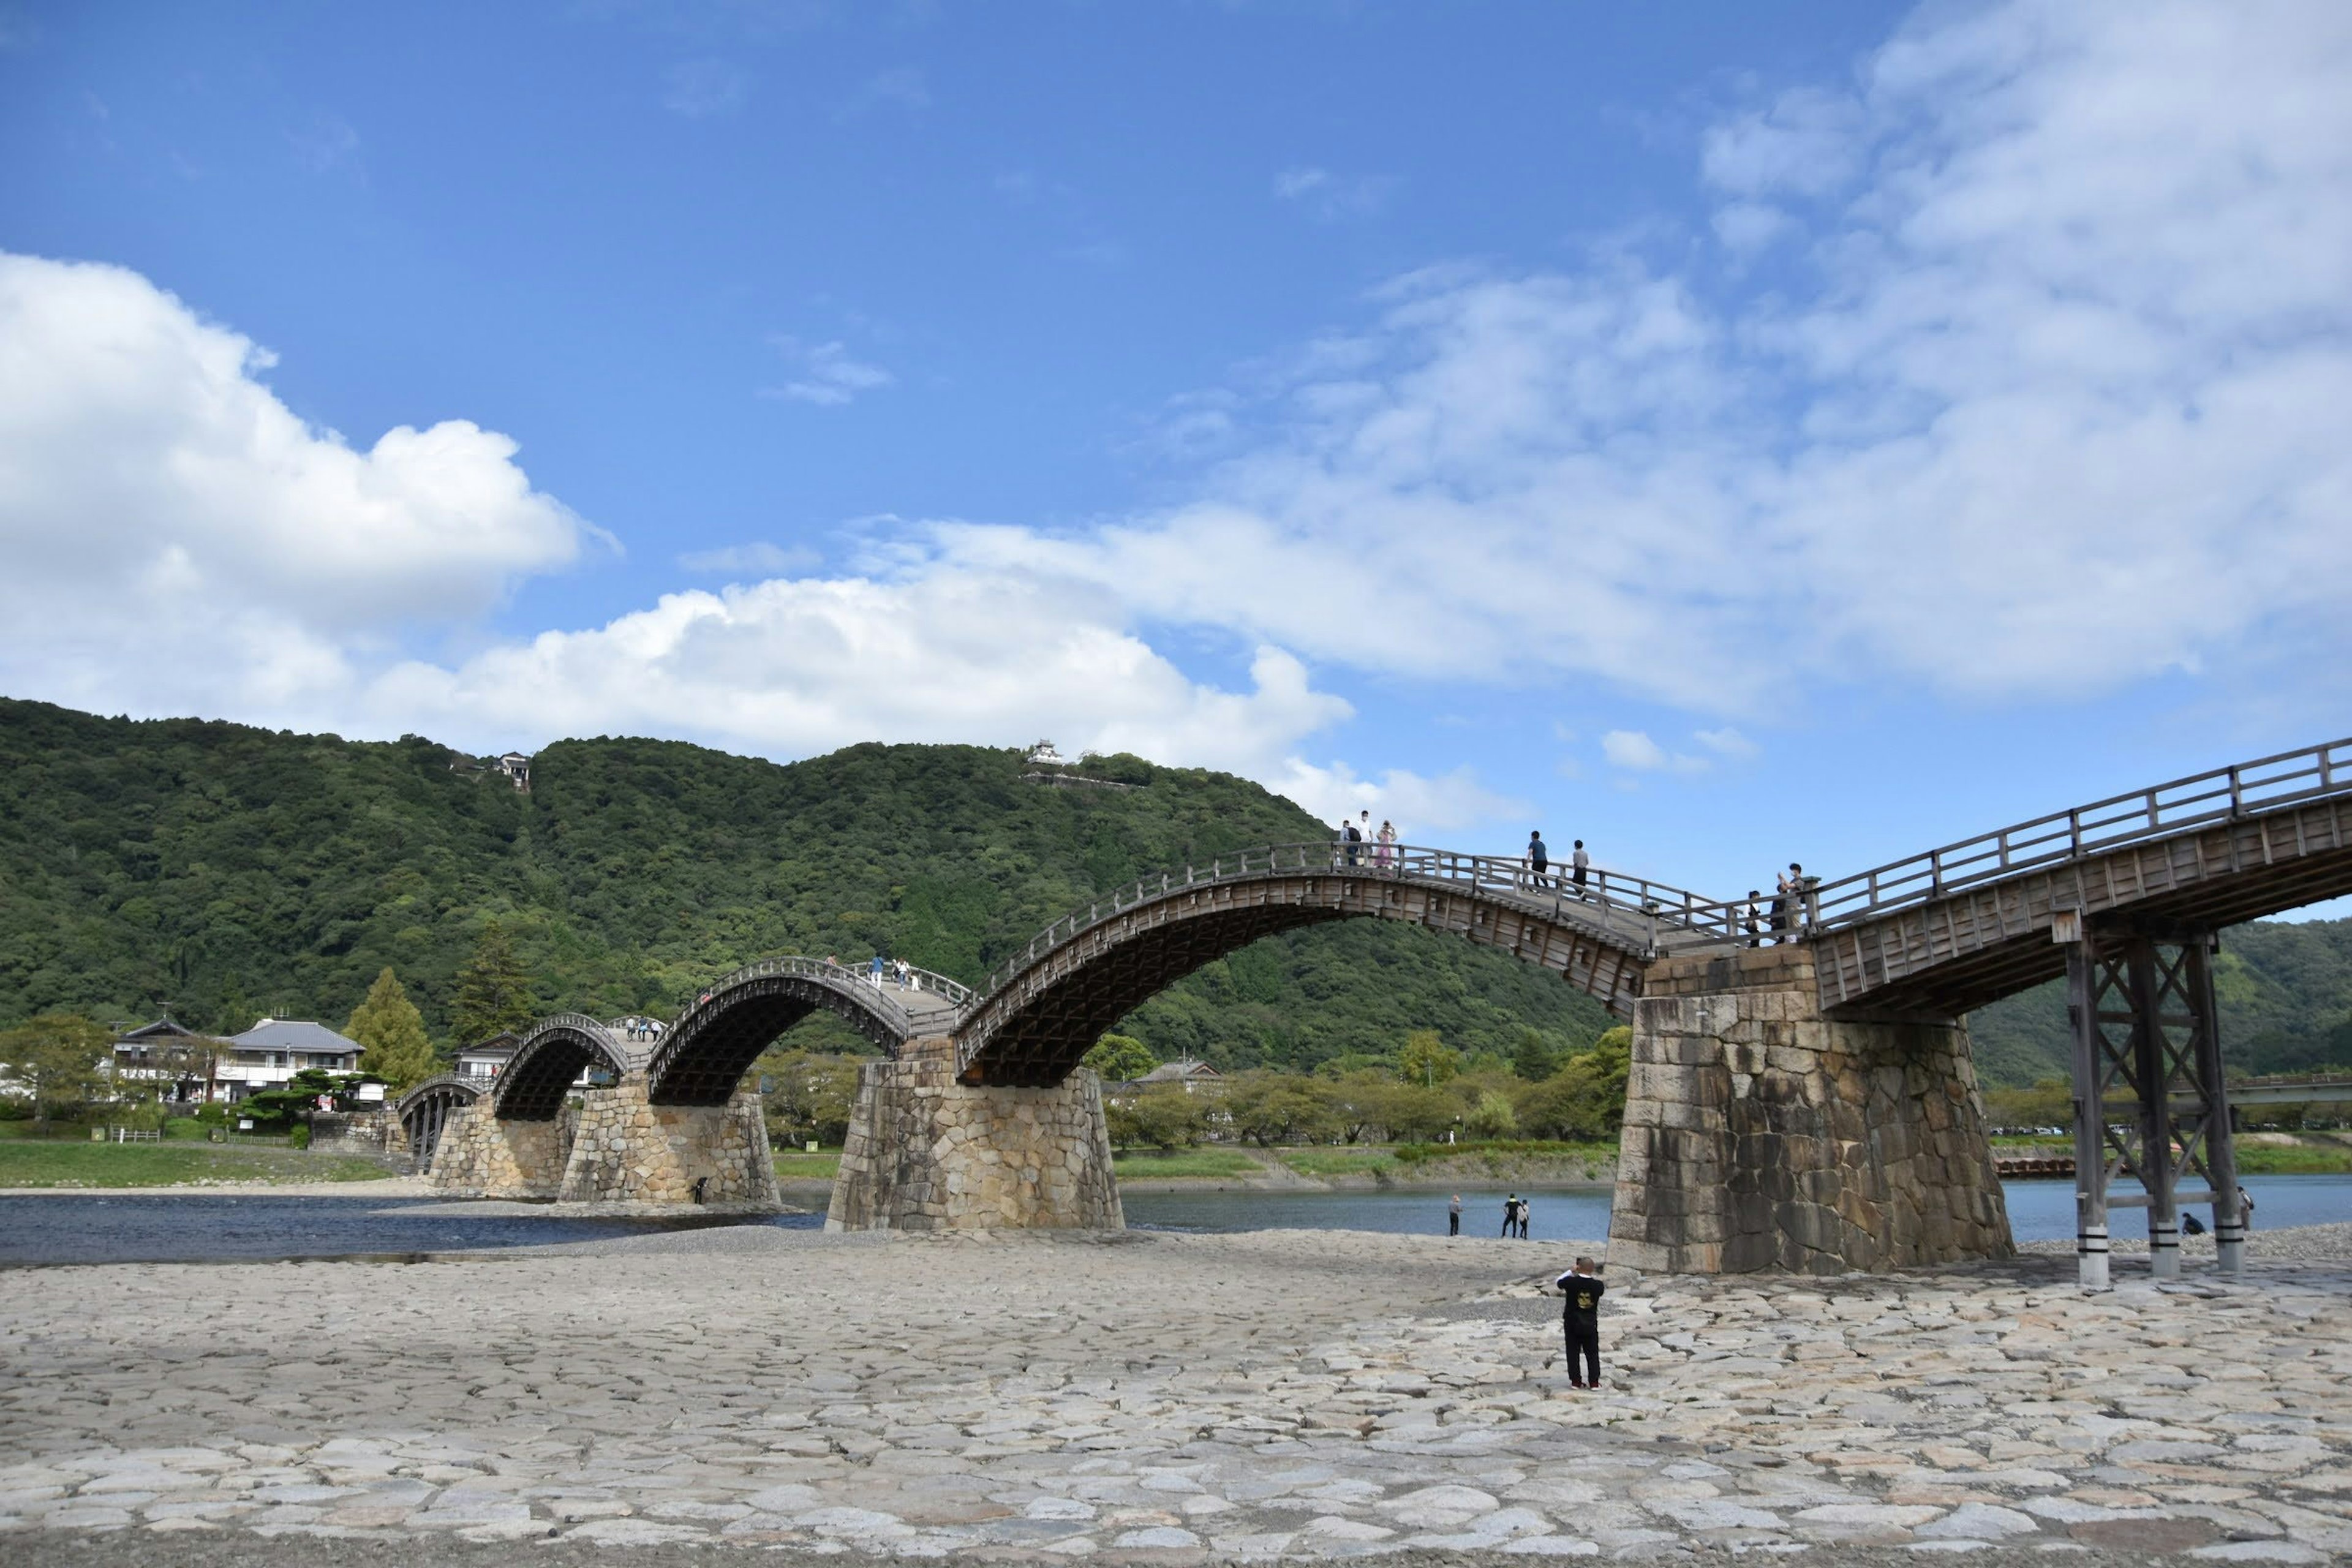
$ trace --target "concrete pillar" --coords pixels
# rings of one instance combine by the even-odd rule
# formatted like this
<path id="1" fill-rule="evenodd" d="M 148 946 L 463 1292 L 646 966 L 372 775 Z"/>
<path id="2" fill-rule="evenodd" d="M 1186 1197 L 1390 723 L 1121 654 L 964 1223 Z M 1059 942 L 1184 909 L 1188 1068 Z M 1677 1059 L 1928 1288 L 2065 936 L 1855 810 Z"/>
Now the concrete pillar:
<path id="1" fill-rule="evenodd" d="M 773 1213 L 782 1207 L 759 1095 L 740 1087 L 724 1106 L 678 1106 L 652 1104 L 645 1072 L 635 1069 L 610 1088 L 586 1089 L 559 1194 L 562 1202 L 677 1205 L 739 1213 Z"/>
<path id="2" fill-rule="evenodd" d="M 457 1112 L 442 1131 L 428 1174 L 431 1184 L 453 1195 L 508 1199 L 551 1199 L 562 1186 L 568 1151 L 563 1121 L 502 1121 L 494 1115 L 491 1097 L 486 1094 Z"/>
<path id="3" fill-rule="evenodd" d="M 982 1088 L 955 1081 L 951 1043 L 941 1037 L 911 1043 L 900 1059 L 863 1067 L 858 1091 L 826 1222 L 827 1230 L 1034 1228 L 1124 1229 L 1097 1076 L 1082 1067 L 1059 1085 L 1044 1088 Z"/>
<path id="4" fill-rule="evenodd" d="M 1769 1271 L 1827 1274 L 2011 1255 L 2014 1249 L 1978 1094 L 1967 1031 L 1958 1019 L 1913 1016 L 1868 1021 L 1826 1020 L 1821 1014 L 1810 949 L 1788 943 L 1717 957 L 1696 955 L 1652 964 L 1635 1013 L 1627 1108 L 1611 1226 L 1610 1260 L 1649 1270 L 1701 1273 Z"/>

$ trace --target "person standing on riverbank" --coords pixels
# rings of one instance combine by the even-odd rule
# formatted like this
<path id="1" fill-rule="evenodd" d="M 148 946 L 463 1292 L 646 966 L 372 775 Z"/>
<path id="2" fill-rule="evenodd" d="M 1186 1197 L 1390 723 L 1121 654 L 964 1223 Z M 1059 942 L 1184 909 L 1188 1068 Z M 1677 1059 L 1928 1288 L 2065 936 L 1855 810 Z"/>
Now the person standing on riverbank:
<path id="1" fill-rule="evenodd" d="M 1590 1257 L 1579 1256 L 1570 1270 L 1559 1277 L 1555 1283 L 1563 1294 L 1563 1330 L 1572 1388 L 1598 1388 L 1600 1382 L 1597 1312 L 1598 1302 L 1605 1289 Z"/>
<path id="2" fill-rule="evenodd" d="M 1449 1209 L 1449 1237 L 1459 1237 L 1462 1210 L 1462 1200 L 1459 1194 L 1453 1195 Z"/>
<path id="3" fill-rule="evenodd" d="M 1504 1213 L 1502 1228 L 1500 1234 L 1503 1238 L 1510 1238 L 1515 1237 L 1520 1201 L 1515 1193 L 1507 1197 Z"/>

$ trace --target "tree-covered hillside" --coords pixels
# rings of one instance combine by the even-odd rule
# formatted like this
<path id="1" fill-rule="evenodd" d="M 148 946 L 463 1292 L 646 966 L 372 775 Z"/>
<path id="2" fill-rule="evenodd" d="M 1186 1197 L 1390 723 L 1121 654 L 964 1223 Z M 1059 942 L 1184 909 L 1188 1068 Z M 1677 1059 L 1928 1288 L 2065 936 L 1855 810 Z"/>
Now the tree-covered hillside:
<path id="1" fill-rule="evenodd" d="M 2214 973 L 2225 1059 L 2233 1067 L 2255 1073 L 2299 1072 L 2324 1067 L 2352 1067 L 2352 919 L 2305 922 L 2254 921 L 2224 933 Z M 2068 1076 L 2070 1057 L 2063 981 L 2053 981 L 1982 1009 L 1969 1020 L 1979 1068 L 1989 1082 L 2014 1085 Z"/>
<path id="2" fill-rule="evenodd" d="M 544 1009 L 668 1012 L 704 982 L 746 960 L 785 950 L 859 958 L 878 949 L 972 983 L 1055 917 L 1135 877 L 1244 846 L 1321 837 L 1325 827 L 1290 803 L 1232 776 L 1108 758 L 1087 771 L 1132 787 L 1073 789 L 1029 782 L 1019 752 L 970 747 L 866 745 L 784 766 L 675 742 L 602 740 L 558 742 L 533 758 L 530 794 L 435 742 L 361 743 L 195 721 L 129 721 L 0 699 L 0 1023 L 61 1007 L 119 1022 L 170 1013 L 202 1028 L 241 1028 L 258 1014 L 342 1020 L 388 964 L 445 1040 L 457 970 L 493 919 L 512 933 Z M 1508 1054 L 1523 1024 L 1580 1047 L 1609 1023 L 1595 1003 L 1507 956 L 1403 926 L 1353 921 L 1268 940 L 1202 972 L 1145 1006 L 1127 1026 L 1165 1056 L 1185 1049 L 1220 1064 L 1310 1066 L 1339 1056 L 1391 1053 L 1409 1031 L 1432 1027 L 1462 1049 Z"/>

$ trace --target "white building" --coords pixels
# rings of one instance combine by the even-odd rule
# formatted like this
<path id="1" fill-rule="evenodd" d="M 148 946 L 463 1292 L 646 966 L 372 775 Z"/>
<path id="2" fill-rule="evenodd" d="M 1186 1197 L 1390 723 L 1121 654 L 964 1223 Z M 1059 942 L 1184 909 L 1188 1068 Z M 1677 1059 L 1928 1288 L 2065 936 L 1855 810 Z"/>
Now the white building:
<path id="1" fill-rule="evenodd" d="M 508 1030 L 469 1047 L 461 1047 L 456 1054 L 455 1071 L 457 1076 L 478 1082 L 486 1083 L 498 1078 L 510 1060 L 520 1043 L 520 1037 Z"/>
<path id="2" fill-rule="evenodd" d="M 333 1073 L 357 1073 L 362 1047 L 316 1021 L 264 1019 L 244 1033 L 229 1037 L 214 1073 L 215 1098 L 234 1103 L 260 1089 L 283 1087 L 297 1072 L 314 1068 Z"/>
<path id="3" fill-rule="evenodd" d="M 161 1099 L 181 1102 L 199 1102 L 213 1098 L 213 1068 L 227 1053 L 226 1042 L 181 1026 L 168 1015 L 153 1023 L 121 1032 L 111 1046 L 110 1067 L 115 1080 L 153 1085 Z"/>

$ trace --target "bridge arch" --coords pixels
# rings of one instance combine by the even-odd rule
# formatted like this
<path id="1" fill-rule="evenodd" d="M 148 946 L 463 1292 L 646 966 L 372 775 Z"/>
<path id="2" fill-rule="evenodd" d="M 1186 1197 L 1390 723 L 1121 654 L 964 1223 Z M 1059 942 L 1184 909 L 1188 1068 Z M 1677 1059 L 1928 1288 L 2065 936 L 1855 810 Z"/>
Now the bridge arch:
<path id="1" fill-rule="evenodd" d="M 915 971 L 912 985 L 901 987 L 893 976 L 878 986 L 866 970 L 800 955 L 780 955 L 748 964 L 708 986 L 668 1028 L 646 1063 L 649 1098 L 657 1105 L 725 1105 L 753 1062 L 777 1038 L 820 1007 L 836 1014 L 889 1056 L 896 1057 L 908 1039 L 928 1033 L 946 1033 L 968 991 L 943 977 Z"/>
<path id="2" fill-rule="evenodd" d="M 440 1075 L 415 1085 L 395 1102 L 394 1114 L 404 1133 L 414 1164 L 419 1171 L 429 1170 L 443 1132 L 463 1109 L 474 1103 L 485 1090 L 478 1080 L 456 1075 Z"/>
<path id="3" fill-rule="evenodd" d="M 1412 922 L 1505 951 L 1559 975 L 1623 1016 L 1640 994 L 1642 970 L 1664 942 L 1690 935 L 1677 911 L 1702 902 L 1682 890 L 1594 869 L 1580 883 L 1556 872 L 1539 876 L 1523 860 L 1398 846 L 1383 860 L 1370 845 L 1352 853 L 1320 842 L 1255 849 L 1145 881 L 1048 928 L 965 1011 L 956 1033 L 959 1076 L 974 1085 L 1042 1085 L 1059 1082 L 1116 1020 L 1181 976 L 1266 935 L 1341 919 L 1373 918 Z"/>
<path id="4" fill-rule="evenodd" d="M 492 1096 L 493 1114 L 501 1121 L 551 1121 L 561 1110 L 583 1068 L 601 1068 L 617 1077 L 630 1067 L 628 1053 L 603 1022 L 581 1014 L 563 1013 L 541 1020 L 525 1034 L 496 1082 Z"/>

